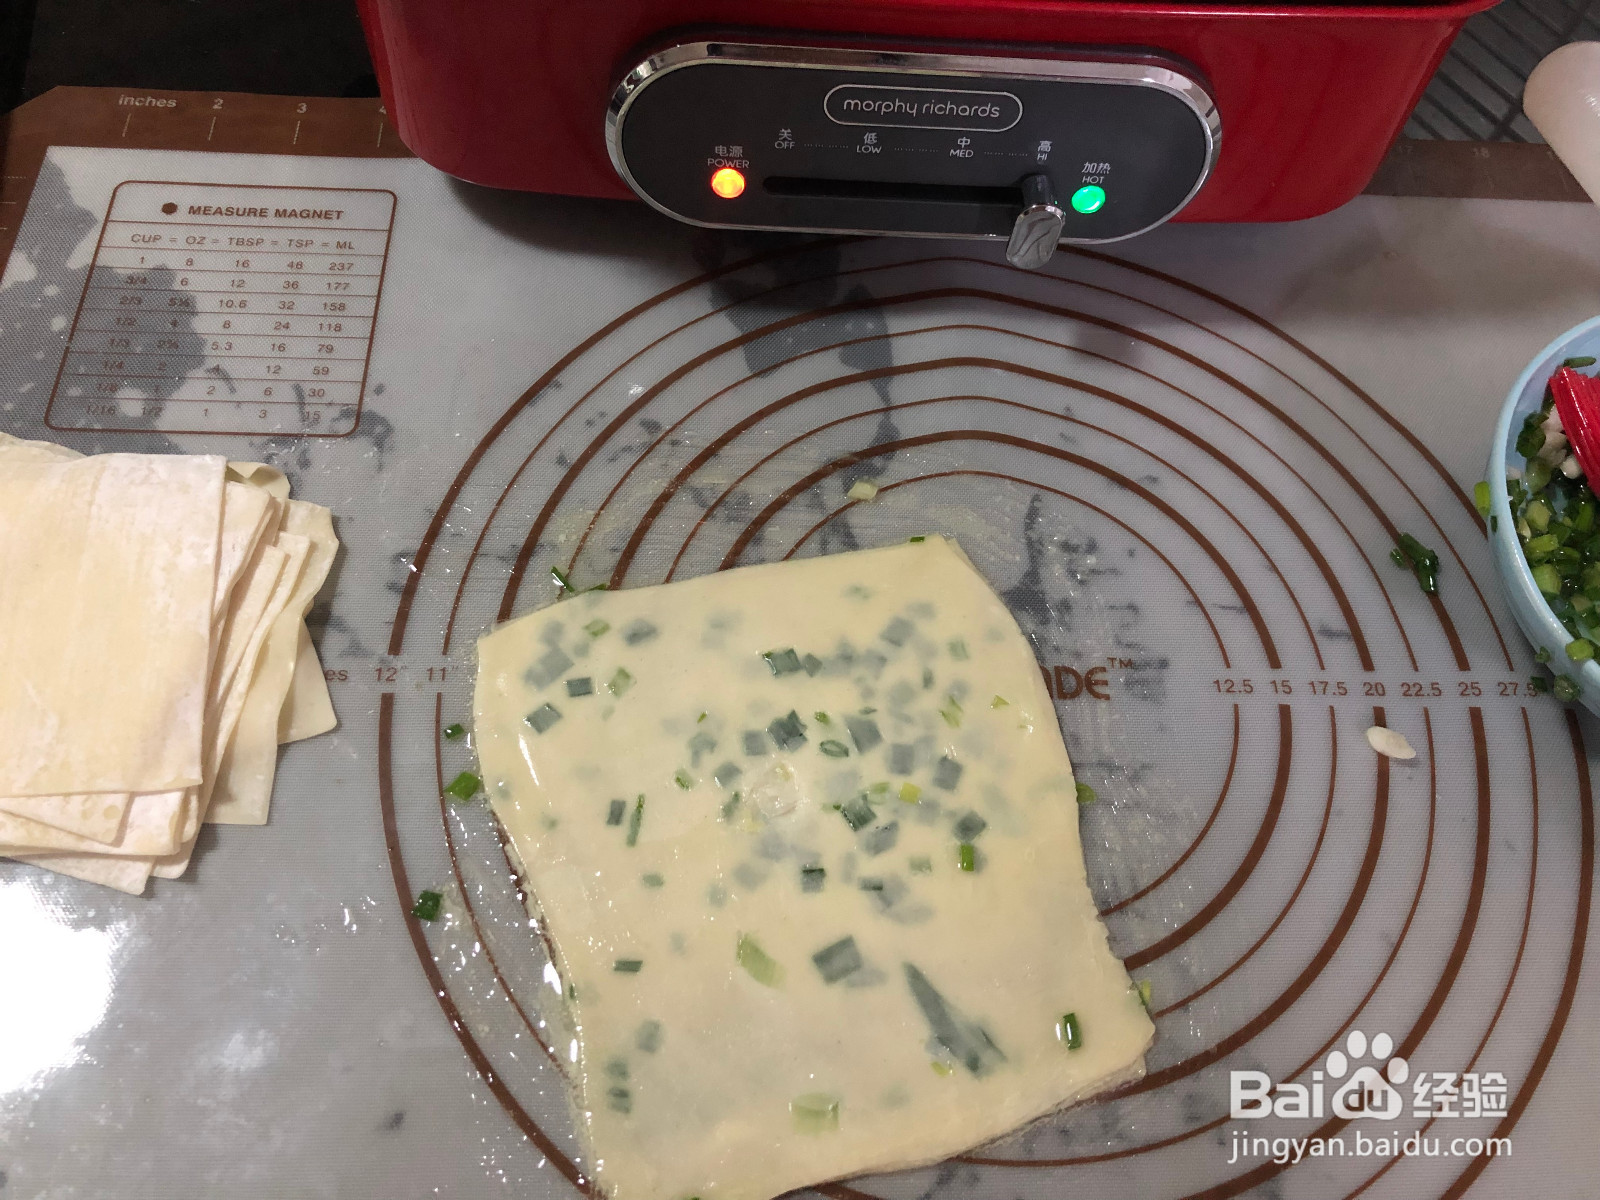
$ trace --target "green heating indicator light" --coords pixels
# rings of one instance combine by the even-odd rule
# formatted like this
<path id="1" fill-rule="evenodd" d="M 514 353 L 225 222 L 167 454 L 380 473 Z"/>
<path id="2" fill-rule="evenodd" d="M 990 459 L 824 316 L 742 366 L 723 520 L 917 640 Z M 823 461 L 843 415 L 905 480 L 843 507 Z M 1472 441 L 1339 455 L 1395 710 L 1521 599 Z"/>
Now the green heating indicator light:
<path id="1" fill-rule="evenodd" d="M 1103 207 L 1107 198 L 1105 190 L 1098 185 L 1085 185 L 1076 190 L 1070 198 L 1071 207 L 1077 212 L 1085 215 L 1095 213 Z"/>

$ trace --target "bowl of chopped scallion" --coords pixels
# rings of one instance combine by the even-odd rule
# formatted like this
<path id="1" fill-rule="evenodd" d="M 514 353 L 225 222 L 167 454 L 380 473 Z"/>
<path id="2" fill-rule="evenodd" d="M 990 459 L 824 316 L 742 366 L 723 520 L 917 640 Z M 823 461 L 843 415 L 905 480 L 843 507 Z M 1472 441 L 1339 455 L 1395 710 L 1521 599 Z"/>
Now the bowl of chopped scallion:
<path id="1" fill-rule="evenodd" d="M 1571 329 L 1546 347 L 1513 384 L 1493 436 L 1486 481 L 1477 485 L 1475 499 L 1488 524 L 1492 556 L 1514 618 L 1535 649 L 1535 657 L 1546 668 L 1534 674 L 1529 686 L 1600 712 L 1600 504 L 1589 480 L 1600 477 L 1600 372 L 1600 317 Z"/>

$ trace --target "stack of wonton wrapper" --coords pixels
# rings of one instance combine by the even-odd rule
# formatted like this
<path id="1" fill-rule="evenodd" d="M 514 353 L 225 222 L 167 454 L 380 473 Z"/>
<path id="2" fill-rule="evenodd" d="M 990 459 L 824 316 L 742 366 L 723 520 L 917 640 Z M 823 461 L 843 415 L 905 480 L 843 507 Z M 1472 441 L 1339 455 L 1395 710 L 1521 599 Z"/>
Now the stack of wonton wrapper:
<path id="1" fill-rule="evenodd" d="M 201 823 L 265 824 L 279 745 L 329 731 L 337 722 L 304 618 L 329 571 L 338 547 L 329 510 L 289 498 L 288 480 L 273 468 L 210 456 L 110 454 L 87 457 L 49 443 L 17 440 L 0 432 L 0 855 L 139 895 L 150 877 L 177 878 L 187 869 Z"/>

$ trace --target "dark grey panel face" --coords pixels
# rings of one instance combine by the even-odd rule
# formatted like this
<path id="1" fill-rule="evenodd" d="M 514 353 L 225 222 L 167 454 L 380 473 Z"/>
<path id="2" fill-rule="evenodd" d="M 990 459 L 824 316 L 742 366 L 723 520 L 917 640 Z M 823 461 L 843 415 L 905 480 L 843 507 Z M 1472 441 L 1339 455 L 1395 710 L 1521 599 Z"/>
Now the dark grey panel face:
<path id="1" fill-rule="evenodd" d="M 1174 68 L 1095 64 L 1091 69 L 1124 76 L 1116 80 L 900 70 L 740 61 L 734 57 L 671 56 L 691 49 L 681 47 L 633 73 L 613 104 L 612 151 L 620 170 L 640 194 L 675 217 L 712 225 L 966 236 L 1008 237 L 1026 203 L 1046 194 L 1063 215 L 1063 240 L 1102 241 L 1125 237 L 1159 223 L 1181 208 L 1205 177 L 1215 152 L 1216 127 L 1208 96 Z M 742 175 L 743 189 L 735 195 L 719 194 L 712 176 L 728 167 Z M 739 181 L 724 175 L 722 193 L 735 191 Z M 1073 65 L 1055 64 L 1065 76 Z"/>

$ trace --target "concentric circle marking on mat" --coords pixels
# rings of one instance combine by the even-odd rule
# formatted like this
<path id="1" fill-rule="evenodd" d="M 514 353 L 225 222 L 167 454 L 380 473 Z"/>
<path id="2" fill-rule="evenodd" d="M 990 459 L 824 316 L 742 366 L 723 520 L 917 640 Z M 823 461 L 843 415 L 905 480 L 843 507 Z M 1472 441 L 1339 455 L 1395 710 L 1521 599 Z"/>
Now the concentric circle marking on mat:
<path id="1" fill-rule="evenodd" d="M 1369 796 L 1361 797 L 1363 712 L 1316 695 L 1227 699 L 1205 732 L 1222 787 L 1194 810 L 1186 836 L 1105 909 L 1127 961 L 1169 968 L 1190 982 L 1155 1013 L 1179 1050 L 1105 1104 L 1167 1098 L 1142 1112 L 1140 1144 L 1099 1132 L 1090 1108 L 1051 1121 L 1034 1140 L 1100 1139 L 1066 1155 L 968 1156 L 973 1165 L 1061 1172 L 1062 1183 L 1094 1189 L 1100 1162 L 1135 1171 L 1143 1196 L 1231 1196 L 1281 1174 L 1292 1196 L 1297 1175 L 1272 1163 L 1230 1176 L 1206 1137 L 1228 1117 L 1183 1116 L 1176 1088 L 1291 1030 L 1294 1060 L 1274 1077 L 1299 1078 L 1405 988 L 1422 1001 L 1403 1026 L 1389 1015 L 1397 1054 L 1455 1068 L 1533 1051 L 1500 1129 L 1515 1126 L 1549 1062 L 1572 1002 L 1587 926 L 1594 850 L 1589 781 L 1575 721 L 1562 747 L 1535 735 L 1525 704 L 1467 697 L 1472 664 L 1513 658 L 1470 564 L 1485 565 L 1472 506 L 1422 442 L 1324 358 L 1239 305 L 1176 278 L 1096 252 L 1073 253 L 1042 278 L 966 255 L 913 256 L 890 244 L 793 245 L 683 283 L 625 313 L 564 357 L 498 419 L 452 483 L 403 584 L 389 652 L 437 629 L 446 654 L 460 635 L 530 607 L 534 561 L 563 555 L 552 524 L 577 502 L 598 499 L 568 560 L 621 585 L 660 575 L 795 553 L 853 532 L 885 508 L 823 501 L 837 479 L 865 469 L 890 500 L 990 480 L 1050 497 L 1083 524 L 1149 554 L 1203 618 L 1204 656 L 1184 655 L 1172 679 L 1225 670 L 1303 686 L 1308 676 L 1439 676 L 1462 693 L 1369 714 L 1421 714 L 1427 749 L 1427 834 L 1401 841 L 1388 759 L 1376 761 Z M 437 800 L 394 779 L 397 729 L 413 740 L 431 723 L 435 781 L 442 780 L 438 692 L 433 703 L 391 692 L 380 706 L 380 794 L 399 901 L 409 905 L 408 860 L 440 847 L 486 953 L 484 987 L 505 993 L 507 1018 L 538 1038 L 532 1005 L 494 958 L 519 947 L 479 906 L 499 904 L 473 884 L 507 872 L 501 853 L 478 851 Z M 1518 948 L 1492 1011 L 1437 1025 L 1481 930 L 1485 889 L 1521 861 L 1490 843 L 1489 743 L 1525 759 L 1534 788 L 1530 869 Z M 539 1065 L 511 1057 L 493 1012 L 461 1009 L 414 921 L 414 945 L 449 1021 L 514 1122 L 567 1177 L 587 1188 L 579 1169 L 531 1116 L 522 1094 Z M 1385 571 L 1383 541 L 1415 520 L 1470 585 L 1421 602 Z M 1529 988 L 1555 988 L 1548 967 L 1521 954 L 1537 907 L 1542 921 L 1571 922 L 1572 943 L 1554 1015 L 1538 1029 L 1506 1019 Z M 1578 888 L 1548 883 L 1537 905 L 1532 884 L 1539 836 L 1581 843 Z M 1576 830 L 1539 823 L 1537 767 L 1544 759 L 1559 780 L 1577 766 Z M 1319 739 L 1290 736 L 1296 706 L 1327 715 L 1326 779 L 1290 786 L 1291 768 Z M 1305 928 L 1308 880 L 1343 860 L 1355 868 L 1329 925 Z M 1470 846 L 1437 846 L 1442 786 L 1476 795 Z M 1420 901 L 1467 856 L 1471 875 L 1452 930 Z M 1390 1162 L 1348 1186 L 1414 1196 L 1403 1163 Z M 1400 952 L 1422 939 L 1451 945 L 1442 967 L 1424 980 Z M 1338 982 L 1361 996 L 1329 1008 L 1330 963 L 1353 955 L 1368 966 Z M 1277 737 L 1281 749 L 1269 781 L 1241 749 Z M 1460 505 L 1430 511 L 1412 477 L 1435 479 Z M 1406 916 L 1391 941 L 1369 897 L 1376 889 Z M 1049 427 L 1100 440 L 1096 452 L 1067 448 Z M 1147 482 L 1126 472 L 1142 453 L 1164 466 Z M 1274 1000 L 1251 1005 L 1235 984 L 1244 977 Z M 1457 1196 L 1487 1164 L 1478 1160 L 1443 1193 Z M 447 524 L 472 538 L 465 556 L 442 538 Z M 1177 484 L 1204 500 L 1187 508 L 1162 493 Z M 865 1200 L 870 1192 L 829 1184 L 835 1200 Z M 1242 617 L 1219 626 L 1227 593 Z M 1200 1037 L 1183 1047 L 1178 1012 Z M 1288 802 L 1315 787 L 1316 804 Z"/>

